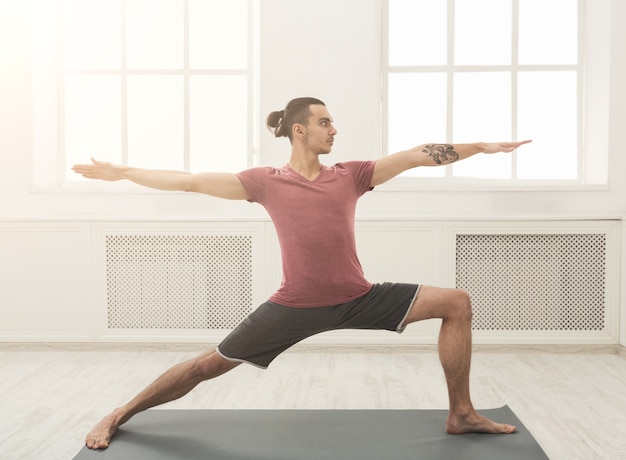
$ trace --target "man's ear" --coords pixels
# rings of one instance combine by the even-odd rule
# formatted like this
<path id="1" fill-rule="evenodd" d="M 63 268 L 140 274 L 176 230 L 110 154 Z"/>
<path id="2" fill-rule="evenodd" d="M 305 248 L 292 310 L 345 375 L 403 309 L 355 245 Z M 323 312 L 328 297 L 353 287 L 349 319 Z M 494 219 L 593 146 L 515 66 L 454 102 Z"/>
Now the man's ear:
<path id="1" fill-rule="evenodd" d="M 303 125 L 302 125 L 298 123 L 294 123 L 293 128 L 292 126 L 294 136 L 302 138 L 304 135 L 305 131 Z"/>

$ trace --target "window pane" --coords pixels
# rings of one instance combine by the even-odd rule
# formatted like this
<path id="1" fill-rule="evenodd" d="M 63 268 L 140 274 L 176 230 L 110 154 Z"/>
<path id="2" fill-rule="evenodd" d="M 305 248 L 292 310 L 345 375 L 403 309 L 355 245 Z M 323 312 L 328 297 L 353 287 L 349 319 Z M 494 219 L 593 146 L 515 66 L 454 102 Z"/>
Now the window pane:
<path id="1" fill-rule="evenodd" d="M 518 79 L 519 92 L 518 99 L 519 139 L 533 139 L 533 143 L 526 145 L 518 155 L 518 177 L 522 179 L 576 179 L 578 167 L 577 152 L 577 88 L 576 74 L 573 70 L 561 72 L 520 72 Z"/>
<path id="2" fill-rule="evenodd" d="M 509 72 L 498 72 L 484 73 L 457 73 L 454 78 L 454 97 L 453 138 L 455 143 L 471 142 L 484 140 L 489 141 L 507 140 L 511 138 L 511 81 Z M 501 178 L 511 178 L 511 155 L 506 154 L 501 155 L 479 155 L 455 164 L 453 168 L 453 175 L 457 177 Z"/>
<path id="3" fill-rule="evenodd" d="M 183 76 L 129 76 L 127 93 L 128 109 L 128 163 L 132 165 L 160 169 L 175 169 L 179 170 L 184 168 L 183 153 L 184 144 L 183 137 L 183 122 L 184 118 L 183 101 Z"/>
<path id="4" fill-rule="evenodd" d="M 66 76 L 64 80 L 64 107 L 65 149 L 66 165 L 70 165 L 87 162 L 92 155 L 95 159 L 120 163 L 122 158 L 120 80 L 120 76 Z M 73 173 L 71 179 L 76 180 L 80 177 Z"/>
<path id="5" fill-rule="evenodd" d="M 455 5 L 455 65 L 505 65 L 511 63 L 511 40 L 512 34 L 511 27 L 512 21 L 511 0 L 456 0 Z"/>
<path id="6" fill-rule="evenodd" d="M 519 0 L 519 64 L 576 64 L 578 60 L 577 56 L 578 10 L 577 0 Z"/>
<path id="7" fill-rule="evenodd" d="M 248 141 L 247 118 L 248 109 L 247 96 L 247 78 L 243 76 L 191 76 L 190 81 L 190 170 L 195 172 L 210 171 L 237 172 L 247 168 L 248 150 Z"/>
<path id="8" fill-rule="evenodd" d="M 393 153 L 413 147 L 422 143 L 437 142 L 445 142 L 446 136 L 446 75 L 442 73 L 422 73 L 418 74 L 390 74 L 388 82 L 389 91 L 388 100 L 388 153 Z M 440 177 L 445 175 L 445 168 L 416 168 L 404 174 L 417 176 Z"/>
<path id="9" fill-rule="evenodd" d="M 84 70 L 101 69 L 119 69 L 121 65 L 121 9 L 120 0 L 65 0 L 63 4 L 63 38 L 64 68 L 69 69 L 80 69 Z"/>
<path id="10" fill-rule="evenodd" d="M 189 0 L 189 50 L 190 68 L 195 69 L 242 69 L 247 68 L 248 13 L 247 0 Z"/>
<path id="11" fill-rule="evenodd" d="M 389 66 L 418 65 L 441 65 L 446 64 L 447 58 L 447 18 L 445 1 L 419 0 L 389 0 Z"/>
<path id="12" fill-rule="evenodd" d="M 126 14 L 127 52 L 127 66 L 131 69 L 181 69 L 184 63 L 183 55 L 184 37 L 183 2 L 176 0 L 127 0 Z"/>

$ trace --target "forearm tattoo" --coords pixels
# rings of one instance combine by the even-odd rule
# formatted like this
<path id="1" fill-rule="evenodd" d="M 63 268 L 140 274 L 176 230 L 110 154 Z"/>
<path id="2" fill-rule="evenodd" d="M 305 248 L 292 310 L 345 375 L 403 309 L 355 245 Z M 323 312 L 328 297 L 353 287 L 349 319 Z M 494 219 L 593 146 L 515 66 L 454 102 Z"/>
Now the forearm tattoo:
<path id="1" fill-rule="evenodd" d="M 455 162 L 459 160 L 459 154 L 454 150 L 453 145 L 449 144 L 429 144 L 424 146 L 422 152 L 428 156 L 432 157 L 433 161 L 438 165 L 451 163 Z"/>

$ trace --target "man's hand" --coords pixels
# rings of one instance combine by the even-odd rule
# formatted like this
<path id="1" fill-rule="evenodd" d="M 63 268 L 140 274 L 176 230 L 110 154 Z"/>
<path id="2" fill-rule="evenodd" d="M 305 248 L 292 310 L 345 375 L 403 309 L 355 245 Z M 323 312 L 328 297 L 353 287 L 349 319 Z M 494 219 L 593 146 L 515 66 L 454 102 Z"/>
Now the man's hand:
<path id="1" fill-rule="evenodd" d="M 81 164 L 75 165 L 71 168 L 75 173 L 80 174 L 85 178 L 109 181 L 117 181 L 122 179 L 123 167 L 118 166 L 108 162 L 98 161 L 91 157 L 92 164 Z"/>
<path id="2" fill-rule="evenodd" d="M 531 140 L 523 140 L 525 141 L 513 142 L 489 143 L 484 144 L 482 152 L 487 154 L 503 152 L 511 152 L 515 150 L 522 145 L 532 142 Z"/>

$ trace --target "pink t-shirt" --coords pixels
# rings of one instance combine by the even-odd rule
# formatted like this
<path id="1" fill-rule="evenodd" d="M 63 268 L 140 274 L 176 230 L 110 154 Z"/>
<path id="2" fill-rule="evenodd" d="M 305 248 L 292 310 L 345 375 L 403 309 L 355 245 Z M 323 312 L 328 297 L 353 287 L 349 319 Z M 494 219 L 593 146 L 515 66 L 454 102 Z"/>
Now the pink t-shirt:
<path id="1" fill-rule="evenodd" d="M 350 301 L 367 293 L 373 285 L 365 279 L 361 265 L 357 257 L 354 230 L 354 219 L 357 199 L 369 190 L 376 161 L 352 161 L 323 167 L 318 177 L 312 181 L 307 180 L 287 165 L 281 168 L 261 167 L 246 170 L 237 175 L 250 197 L 250 201 L 262 204 L 271 217 L 278 234 L 282 254 L 283 278 L 280 288 L 270 298 L 272 302 L 291 307 L 317 307 L 334 305 Z"/>

